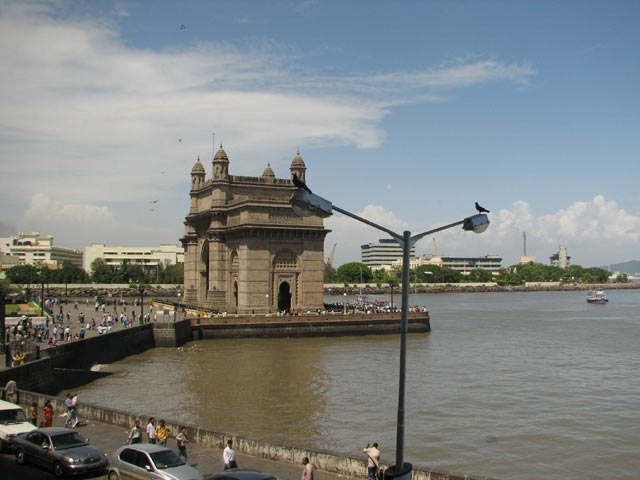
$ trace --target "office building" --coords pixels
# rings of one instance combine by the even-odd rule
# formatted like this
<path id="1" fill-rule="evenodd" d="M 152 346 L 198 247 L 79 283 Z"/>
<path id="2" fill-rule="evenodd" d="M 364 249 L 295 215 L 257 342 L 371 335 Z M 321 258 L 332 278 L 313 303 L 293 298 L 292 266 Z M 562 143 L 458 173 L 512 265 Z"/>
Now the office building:
<path id="1" fill-rule="evenodd" d="M 403 253 L 403 249 L 401 245 L 393 239 L 381 239 L 376 243 L 372 243 L 361 245 L 361 263 L 375 270 L 385 265 L 391 265 L 394 261 L 399 260 L 401 265 Z M 410 256 L 411 258 L 415 257 L 415 247 L 412 247 L 410 251 Z"/>
<path id="2" fill-rule="evenodd" d="M 64 262 L 67 261 L 76 266 L 82 268 L 83 258 L 83 253 L 79 250 L 58 247 L 54 247 L 53 242 L 53 236 L 40 235 L 38 232 L 32 233 L 19 233 L 17 237 L 13 237 L 0 238 L 0 253 L 18 258 L 20 263 L 34 265 L 40 263 L 51 265 L 60 265 Z"/>
<path id="3" fill-rule="evenodd" d="M 93 244 L 90 246 L 85 247 L 84 262 L 83 269 L 89 273 L 91 272 L 91 266 L 94 261 L 99 258 L 104 260 L 105 264 L 116 267 L 121 265 L 123 261 L 131 265 L 140 265 L 150 270 L 156 268 L 160 265 L 171 264 L 184 263 L 184 249 L 178 245 L 168 244 L 162 244 L 158 246 L 146 247 L 108 246 L 104 244 Z"/>

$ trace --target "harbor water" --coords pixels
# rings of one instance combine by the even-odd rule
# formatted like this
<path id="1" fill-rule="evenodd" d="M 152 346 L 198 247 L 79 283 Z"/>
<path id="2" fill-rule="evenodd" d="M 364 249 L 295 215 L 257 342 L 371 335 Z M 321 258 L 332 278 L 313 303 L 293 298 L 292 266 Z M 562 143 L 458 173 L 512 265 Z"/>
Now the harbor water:
<path id="1" fill-rule="evenodd" d="M 431 315 L 431 334 L 409 334 L 407 363 L 405 460 L 421 466 L 504 479 L 533 480 L 638 479 L 640 468 L 640 290 L 610 290 L 608 305 L 586 304 L 586 292 L 459 293 L 410 295 L 411 305 L 426 305 Z M 172 419 L 253 438 L 358 456 L 367 441 L 380 443 L 383 461 L 394 462 L 396 429 L 399 346 L 398 334 L 321 338 L 210 340 L 189 343 L 183 348 L 154 349 L 105 367 L 114 373 L 79 389 L 81 401 Z M 326 297 L 326 301 L 342 302 L 344 297 Z"/>

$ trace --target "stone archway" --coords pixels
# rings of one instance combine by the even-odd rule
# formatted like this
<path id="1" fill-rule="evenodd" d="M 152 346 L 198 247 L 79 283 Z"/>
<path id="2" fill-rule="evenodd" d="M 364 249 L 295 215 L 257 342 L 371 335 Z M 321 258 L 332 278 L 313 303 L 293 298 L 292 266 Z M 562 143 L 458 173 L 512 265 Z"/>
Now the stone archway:
<path id="1" fill-rule="evenodd" d="M 291 287 L 288 281 L 284 281 L 280 283 L 278 291 L 278 311 L 290 311 L 291 307 Z"/>

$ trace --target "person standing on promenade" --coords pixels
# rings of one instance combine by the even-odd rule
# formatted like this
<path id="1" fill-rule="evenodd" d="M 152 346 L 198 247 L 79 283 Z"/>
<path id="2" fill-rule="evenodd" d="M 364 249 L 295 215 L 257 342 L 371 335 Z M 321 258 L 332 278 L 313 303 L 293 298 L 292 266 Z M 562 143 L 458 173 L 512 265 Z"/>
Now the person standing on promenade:
<path id="1" fill-rule="evenodd" d="M 170 431 L 163 419 L 161 419 L 156 429 L 155 433 L 157 442 L 159 445 L 166 446 L 168 437 L 170 436 Z"/>
<path id="2" fill-rule="evenodd" d="M 313 474 L 313 467 L 311 463 L 310 464 L 309 459 L 306 455 L 302 460 L 302 463 L 304 466 L 301 477 L 301 480 L 313 480 L 314 475 Z"/>
<path id="3" fill-rule="evenodd" d="M 374 442 L 371 448 L 369 442 L 363 450 L 363 453 L 366 453 L 368 457 L 368 480 L 376 480 L 376 474 L 379 468 L 380 452 L 378 449 L 378 444 Z"/>
<path id="4" fill-rule="evenodd" d="M 29 409 L 29 420 L 33 425 L 37 427 L 38 410 L 37 406 L 37 402 L 33 402 L 30 408 Z"/>
<path id="5" fill-rule="evenodd" d="M 223 452 L 223 456 L 224 470 L 227 470 L 233 468 L 238 468 L 235 457 L 235 451 L 232 447 L 232 439 L 227 439 L 227 445 Z"/>
<path id="6" fill-rule="evenodd" d="M 13 380 L 9 380 L 5 386 L 4 389 L 4 399 L 9 402 L 14 403 L 16 403 L 17 397 L 16 390 L 17 392 L 17 386 L 15 381 Z"/>
<path id="7" fill-rule="evenodd" d="M 47 400 L 43 408 L 43 417 L 40 424 L 40 428 L 47 427 L 51 427 L 53 420 L 53 408 L 50 400 Z"/>
<path id="8" fill-rule="evenodd" d="M 136 444 L 142 442 L 142 431 L 141 429 L 140 420 L 136 419 L 134 425 L 130 431 L 128 437 L 127 444 Z"/>
<path id="9" fill-rule="evenodd" d="M 156 437 L 155 433 L 156 429 L 156 419 L 153 417 L 151 417 L 146 427 L 146 431 L 149 443 L 154 444 L 156 443 Z"/>
<path id="10" fill-rule="evenodd" d="M 177 445 L 179 452 L 179 456 L 182 456 L 187 463 L 187 456 L 186 447 L 189 442 L 189 439 L 186 433 L 186 426 L 181 426 L 180 431 L 176 437 Z"/>

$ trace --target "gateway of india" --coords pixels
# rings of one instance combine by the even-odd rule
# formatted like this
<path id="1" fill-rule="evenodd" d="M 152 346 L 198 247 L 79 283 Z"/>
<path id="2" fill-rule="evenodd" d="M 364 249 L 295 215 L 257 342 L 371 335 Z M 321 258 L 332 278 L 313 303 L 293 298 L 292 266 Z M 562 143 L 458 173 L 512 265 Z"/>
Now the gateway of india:
<path id="1" fill-rule="evenodd" d="M 212 178 L 207 180 L 205 169 L 199 158 L 191 170 L 190 209 L 185 219 L 185 234 L 181 241 L 185 250 L 184 281 L 184 304 L 234 313 L 245 314 L 280 311 L 316 310 L 323 307 L 324 239 L 329 231 L 324 228 L 322 217 L 317 216 L 301 217 L 296 215 L 288 201 L 296 190 L 292 182 L 294 172 L 301 181 L 306 181 L 306 165 L 298 152 L 291 164 L 289 178 L 277 178 L 269 164 L 261 176 L 254 177 L 229 175 L 229 158 L 220 146 L 213 159 Z"/>

